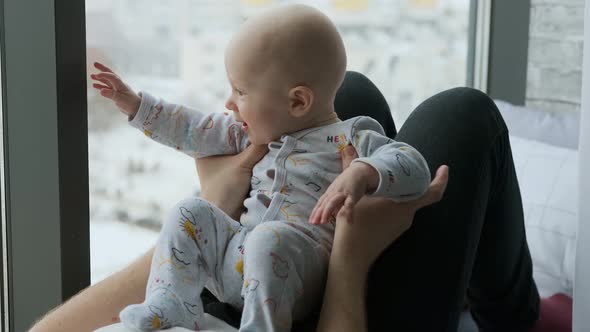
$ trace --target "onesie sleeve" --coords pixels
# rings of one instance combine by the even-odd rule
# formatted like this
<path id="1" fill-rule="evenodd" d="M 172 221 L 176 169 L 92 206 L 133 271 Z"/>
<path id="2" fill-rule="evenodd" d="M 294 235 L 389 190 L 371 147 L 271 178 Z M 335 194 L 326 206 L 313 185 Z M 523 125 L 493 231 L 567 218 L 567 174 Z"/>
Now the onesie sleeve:
<path id="1" fill-rule="evenodd" d="M 141 102 L 139 110 L 133 118 L 129 118 L 130 125 L 142 131 L 145 135 L 158 142 L 180 151 L 194 158 L 204 157 L 214 155 L 235 154 L 245 149 L 249 143 L 246 135 L 242 129 L 241 123 L 237 122 L 231 114 L 225 113 L 218 113 L 205 114 L 196 110 L 180 105 L 169 103 L 161 99 L 157 99 L 148 93 L 141 91 Z"/>
<path id="2" fill-rule="evenodd" d="M 410 201 L 421 197 L 426 191 L 430 183 L 430 173 L 428 165 L 425 159 L 418 151 L 408 144 L 396 141 L 385 136 L 382 127 L 373 119 L 366 117 L 361 117 L 353 124 L 351 135 L 353 145 L 360 156 L 352 162 L 363 162 L 373 167 L 379 173 L 379 180 L 378 189 L 369 195 L 389 198 L 396 202 Z"/>

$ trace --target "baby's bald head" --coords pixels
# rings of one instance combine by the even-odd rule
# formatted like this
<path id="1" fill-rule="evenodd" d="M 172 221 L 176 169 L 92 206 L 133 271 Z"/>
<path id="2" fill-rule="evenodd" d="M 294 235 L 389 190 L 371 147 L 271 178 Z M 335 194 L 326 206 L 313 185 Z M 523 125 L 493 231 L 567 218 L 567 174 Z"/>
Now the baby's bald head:
<path id="1" fill-rule="evenodd" d="M 310 88 L 314 94 L 314 103 L 324 104 L 333 103 L 336 92 L 341 84 L 346 70 L 346 55 L 343 42 L 336 28 L 329 18 L 319 11 L 311 7 L 303 5 L 288 5 L 274 8 L 247 20 L 236 35 L 232 39 L 226 51 L 226 65 L 228 69 L 245 70 L 257 84 L 268 84 L 276 88 L 292 87 L 300 85 Z"/>

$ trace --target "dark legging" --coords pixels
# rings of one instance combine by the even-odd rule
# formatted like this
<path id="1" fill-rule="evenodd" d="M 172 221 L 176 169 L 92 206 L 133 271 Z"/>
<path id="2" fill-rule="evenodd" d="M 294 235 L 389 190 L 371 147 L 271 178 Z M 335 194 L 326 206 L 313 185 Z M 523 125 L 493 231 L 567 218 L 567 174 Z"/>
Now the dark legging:
<path id="1" fill-rule="evenodd" d="M 539 297 L 532 275 L 532 265 L 525 235 L 522 204 L 506 126 L 494 103 L 484 93 L 468 88 L 457 88 L 445 91 L 430 98 L 417 107 L 397 134 L 388 105 L 379 90 L 362 74 L 348 72 L 336 98 L 335 109 L 342 120 L 361 115 L 371 116 L 381 123 L 389 137 L 408 143 L 422 153 L 428 163 L 433 177 L 439 166 L 445 164 L 450 166 L 450 178 L 442 201 L 417 211 L 412 227 L 384 251 L 372 267 L 368 279 L 367 310 L 369 331 L 456 331 L 460 312 L 466 294 L 474 318 L 482 331 L 525 331 L 538 317 Z M 308 322 L 293 328 L 298 331 L 312 331 Z"/>
<path id="2" fill-rule="evenodd" d="M 343 119 L 359 115 L 368 115 L 380 121 L 390 137 L 409 144 L 418 150 L 427 160 L 433 177 L 439 166 L 445 164 L 450 166 L 450 178 L 442 201 L 417 211 L 412 227 L 385 250 L 372 267 L 368 280 L 367 314 L 370 331 L 456 331 L 460 312 L 466 295 L 474 318 L 482 331 L 524 331 L 538 319 L 539 296 L 532 275 L 532 263 L 525 235 L 522 203 L 506 125 L 492 100 L 482 92 L 468 88 L 455 88 L 440 93 L 426 100 L 414 110 L 397 134 L 386 102 L 376 87 L 364 75 L 349 72 L 335 103 L 339 116 Z"/>

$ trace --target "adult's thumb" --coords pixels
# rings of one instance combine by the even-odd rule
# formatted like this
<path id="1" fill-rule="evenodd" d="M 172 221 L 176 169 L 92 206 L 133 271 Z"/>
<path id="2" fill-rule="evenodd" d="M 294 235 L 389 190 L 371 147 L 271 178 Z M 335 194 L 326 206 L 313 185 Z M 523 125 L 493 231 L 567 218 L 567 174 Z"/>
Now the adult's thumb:
<path id="1" fill-rule="evenodd" d="M 255 145 L 251 144 L 240 154 L 241 158 L 240 159 L 240 163 L 241 167 L 252 169 L 257 162 L 261 160 L 268 151 L 267 145 Z"/>
<path id="2" fill-rule="evenodd" d="M 350 163 L 355 159 L 359 156 L 358 155 L 356 149 L 350 144 L 348 145 L 342 149 L 341 154 L 342 164 L 342 168 L 343 170 L 349 167 Z"/>
<path id="3" fill-rule="evenodd" d="M 435 203 L 439 202 L 442 198 L 446 190 L 447 185 L 449 180 L 449 167 L 446 165 L 441 165 L 437 170 L 434 178 L 428 188 L 426 193 L 422 197 L 415 201 L 414 200 L 414 205 L 419 209 L 425 206 Z"/>

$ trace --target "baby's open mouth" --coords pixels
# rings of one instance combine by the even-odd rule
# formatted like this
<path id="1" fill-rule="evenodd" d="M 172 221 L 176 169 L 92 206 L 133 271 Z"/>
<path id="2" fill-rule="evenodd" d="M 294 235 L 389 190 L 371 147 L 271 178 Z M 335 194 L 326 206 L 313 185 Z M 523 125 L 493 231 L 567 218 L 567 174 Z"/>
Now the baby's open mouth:
<path id="1" fill-rule="evenodd" d="M 242 129 L 246 130 L 248 127 L 247 123 L 243 122 L 242 123 Z"/>

